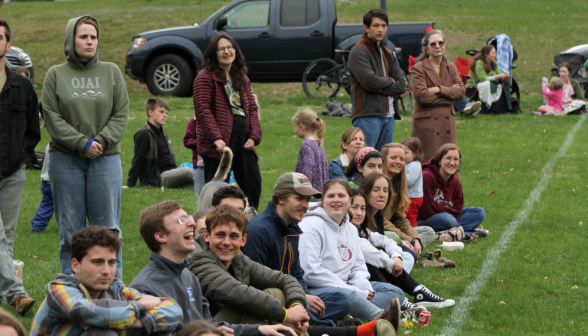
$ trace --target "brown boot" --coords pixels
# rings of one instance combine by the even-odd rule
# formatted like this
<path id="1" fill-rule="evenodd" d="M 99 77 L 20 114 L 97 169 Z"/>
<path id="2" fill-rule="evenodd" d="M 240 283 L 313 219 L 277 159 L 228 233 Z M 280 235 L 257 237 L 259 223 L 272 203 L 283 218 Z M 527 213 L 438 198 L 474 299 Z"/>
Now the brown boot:
<path id="1" fill-rule="evenodd" d="M 433 251 L 434 257 L 436 260 L 444 265 L 444 269 L 446 267 L 455 267 L 456 265 L 457 264 L 453 261 L 448 259 L 449 258 L 443 257 L 441 255 L 441 249 L 436 249 Z"/>
<path id="2" fill-rule="evenodd" d="M 395 332 L 396 332 L 397 334 L 400 323 L 400 314 L 401 308 L 400 303 L 398 298 L 396 298 L 391 301 L 389 308 L 384 310 L 382 314 L 380 315 L 379 319 L 383 319 L 389 321 L 392 326 L 393 327 Z"/>
<path id="3" fill-rule="evenodd" d="M 33 299 L 23 294 L 19 294 L 16 299 L 15 304 L 15 309 L 18 314 L 23 316 L 32 308 L 36 301 Z"/>

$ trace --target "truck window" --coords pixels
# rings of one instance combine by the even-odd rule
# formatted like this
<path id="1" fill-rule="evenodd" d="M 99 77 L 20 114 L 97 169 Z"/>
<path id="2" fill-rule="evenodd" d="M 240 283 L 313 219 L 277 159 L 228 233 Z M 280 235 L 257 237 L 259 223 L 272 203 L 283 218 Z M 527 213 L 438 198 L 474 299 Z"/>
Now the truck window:
<path id="1" fill-rule="evenodd" d="M 242 3 L 234 7 L 225 13 L 222 17 L 227 19 L 227 24 L 226 28 L 258 28 L 267 27 L 269 24 L 269 18 L 270 0 L 256 0 Z"/>
<path id="2" fill-rule="evenodd" d="M 281 0 L 281 6 L 280 23 L 282 27 L 309 26 L 319 21 L 320 15 L 319 0 Z"/>

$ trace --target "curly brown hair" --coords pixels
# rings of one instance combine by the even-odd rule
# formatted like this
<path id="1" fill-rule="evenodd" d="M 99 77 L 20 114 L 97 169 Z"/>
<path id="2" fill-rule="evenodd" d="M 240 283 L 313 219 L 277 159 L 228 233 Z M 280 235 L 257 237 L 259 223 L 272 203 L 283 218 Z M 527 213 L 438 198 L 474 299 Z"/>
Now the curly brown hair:
<path id="1" fill-rule="evenodd" d="M 228 40 L 233 46 L 235 54 L 235 59 L 232 64 L 229 73 L 232 80 L 232 85 L 235 91 L 239 91 L 241 87 L 245 87 L 247 83 L 247 78 L 246 74 L 248 69 L 245 64 L 245 59 L 239 47 L 233 38 L 225 32 L 217 32 L 211 39 L 204 53 L 201 68 L 216 74 L 221 80 L 226 81 L 226 75 L 224 70 L 220 67 L 218 60 L 218 53 L 217 48 L 218 42 L 222 39 Z"/>
<path id="2" fill-rule="evenodd" d="M 89 226 L 78 231 L 74 234 L 71 240 L 71 255 L 72 259 L 75 259 L 80 262 L 87 254 L 89 249 L 95 246 L 107 247 L 112 251 L 117 253 L 120 251 L 121 243 L 117 235 L 112 230 L 105 227 Z"/>

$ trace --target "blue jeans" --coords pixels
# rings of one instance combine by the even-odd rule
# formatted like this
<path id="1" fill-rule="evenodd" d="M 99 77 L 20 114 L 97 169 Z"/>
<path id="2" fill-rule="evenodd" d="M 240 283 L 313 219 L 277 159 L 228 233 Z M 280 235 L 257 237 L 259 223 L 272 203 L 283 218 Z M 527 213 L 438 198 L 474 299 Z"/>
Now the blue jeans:
<path id="1" fill-rule="evenodd" d="M 336 291 L 345 293 L 348 295 L 351 306 L 348 314 L 365 321 L 370 321 L 379 317 L 383 311 L 389 307 L 391 302 L 394 298 L 398 298 L 402 304 L 405 295 L 401 289 L 388 283 L 376 282 L 372 281 L 371 284 L 375 293 L 375 294 L 371 301 L 368 300 L 352 289 L 335 287 L 313 288 L 309 288 L 309 294 L 318 296 L 322 293 Z"/>
<path id="2" fill-rule="evenodd" d="M 354 119 L 353 126 L 361 129 L 365 136 L 366 147 L 372 147 L 380 151 L 384 145 L 388 144 L 393 142 L 394 129 L 395 129 L 394 117 L 362 117 Z"/>
<path id="3" fill-rule="evenodd" d="M 51 186 L 47 181 L 42 181 L 41 188 L 41 192 L 43 197 L 35 217 L 32 221 L 32 231 L 39 232 L 44 231 L 52 217 L 54 212 L 53 196 Z"/>
<path id="4" fill-rule="evenodd" d="M 464 110 L 466 106 L 469 101 L 465 96 L 462 100 L 458 101 L 453 101 L 453 104 L 456 110 L 457 111 L 461 114 Z"/>
<path id="5" fill-rule="evenodd" d="M 480 225 L 485 220 L 485 213 L 483 209 L 479 207 L 465 207 L 457 220 L 451 215 L 447 213 L 439 213 L 430 217 L 430 218 L 423 220 L 417 220 L 418 226 L 428 226 L 432 228 L 437 232 L 447 230 L 457 226 L 462 226 L 466 234 L 470 233 Z"/>
<path id="6" fill-rule="evenodd" d="M 309 307 L 307 307 L 307 311 L 310 317 L 310 324 L 320 326 L 336 326 L 335 322 L 346 316 L 349 312 L 351 304 L 347 294 L 338 290 L 335 291 L 323 292 L 317 295 L 323 302 L 325 306 L 324 316 L 320 317 Z"/>
<path id="7" fill-rule="evenodd" d="M 200 196 L 201 191 L 205 183 L 204 167 L 197 167 L 193 169 L 193 175 L 194 187 L 196 194 L 196 195 L 197 200 Z"/>
<path id="8" fill-rule="evenodd" d="M 22 284 L 16 276 L 12 258 L 13 254 L 14 236 L 18 221 L 18 217 L 22 194 L 26 176 L 24 168 L 21 168 L 9 176 L 0 178 L 0 305 L 4 296 L 6 296 L 10 305 L 14 305 L 16 298 L 20 293 L 26 296 L 26 292 Z"/>
<path id="9" fill-rule="evenodd" d="M 117 234 L 121 242 L 121 250 L 117 255 L 117 266 L 116 277 L 122 280 L 122 235 L 119 227 L 120 221 L 122 170 L 120 158 L 118 154 L 103 156 L 94 159 L 90 159 L 53 150 L 49 164 L 49 174 L 53 192 L 56 218 L 60 232 L 60 253 L 61 273 L 66 274 L 72 274 L 71 261 L 71 238 L 75 232 L 86 227 L 86 217 L 90 225 L 105 227 L 110 229 Z"/>

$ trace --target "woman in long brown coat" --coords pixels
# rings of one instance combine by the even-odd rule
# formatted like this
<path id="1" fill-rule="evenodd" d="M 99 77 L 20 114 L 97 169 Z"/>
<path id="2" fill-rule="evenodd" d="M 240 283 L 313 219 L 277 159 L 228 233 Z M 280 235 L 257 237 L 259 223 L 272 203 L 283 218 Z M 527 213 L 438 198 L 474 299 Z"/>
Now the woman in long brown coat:
<path id="1" fill-rule="evenodd" d="M 413 93 L 416 101 L 415 108 L 412 118 L 412 136 L 419 138 L 422 144 L 423 154 L 421 162 L 427 162 L 444 143 L 457 143 L 457 136 L 456 131 L 454 101 L 462 100 L 465 93 L 465 88 L 460 78 L 456 66 L 444 57 L 445 49 L 445 41 L 443 33 L 438 30 L 432 30 L 426 33 L 422 41 L 422 52 L 412 70 L 412 81 Z"/>

